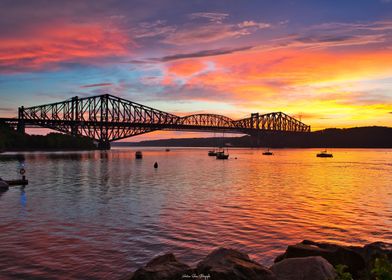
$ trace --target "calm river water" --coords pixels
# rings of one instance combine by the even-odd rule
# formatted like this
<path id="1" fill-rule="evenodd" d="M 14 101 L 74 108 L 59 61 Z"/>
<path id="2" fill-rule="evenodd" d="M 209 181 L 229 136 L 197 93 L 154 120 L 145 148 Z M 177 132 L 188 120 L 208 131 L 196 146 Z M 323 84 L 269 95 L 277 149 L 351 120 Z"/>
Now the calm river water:
<path id="1" fill-rule="evenodd" d="M 262 149 L 231 149 L 229 161 L 220 161 L 207 156 L 207 149 L 173 149 L 166 153 L 164 148 L 142 148 L 144 157 L 141 161 L 134 158 L 135 149 L 118 148 L 107 152 L 24 153 L 29 184 L 25 189 L 14 187 L 0 194 L 0 279 L 35 277 L 43 278 L 119 279 L 159 254 L 170 251 L 189 264 L 195 263 L 219 245 L 242 250 L 266 266 L 289 245 L 305 239 L 340 243 L 361 244 L 378 240 L 392 242 L 392 150 L 333 149 L 334 158 L 316 158 L 314 149 L 277 149 L 271 157 L 261 155 Z M 6 179 L 16 177 L 19 164 L 15 155 L 3 154 L 0 158 L 0 176 Z M 152 168 L 155 161 L 159 163 L 159 169 Z"/>

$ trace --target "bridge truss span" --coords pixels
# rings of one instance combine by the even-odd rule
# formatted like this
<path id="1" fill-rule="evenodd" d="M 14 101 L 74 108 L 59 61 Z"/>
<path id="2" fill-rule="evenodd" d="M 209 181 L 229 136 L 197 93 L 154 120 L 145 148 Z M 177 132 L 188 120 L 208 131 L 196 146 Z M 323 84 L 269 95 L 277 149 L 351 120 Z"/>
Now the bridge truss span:
<path id="1" fill-rule="evenodd" d="M 211 127 L 220 128 L 235 128 L 235 126 L 234 121 L 230 118 L 222 115 L 212 114 L 195 114 L 193 115 L 185 116 L 179 119 L 178 122 L 179 125 L 190 126 Z"/>
<path id="2" fill-rule="evenodd" d="M 266 131 L 275 131 L 298 132 L 310 132 L 310 126 L 306 125 L 300 121 L 282 112 L 274 112 L 266 114 L 252 113 L 251 117 L 242 119 L 234 122 L 238 128 L 250 129 Z"/>
<path id="3" fill-rule="evenodd" d="M 73 135 L 86 136 L 99 142 L 102 148 L 110 147 L 109 142 L 157 130 L 185 130 L 208 131 L 223 131 L 250 134 L 263 131 L 304 132 L 309 132 L 311 127 L 281 112 L 265 114 L 254 113 L 248 118 L 234 120 L 228 117 L 216 114 L 195 114 L 182 117 L 111 95 L 102 95 L 82 98 L 76 97 L 60 102 L 30 107 L 20 107 L 17 120 L 18 129 L 24 131 L 25 125 L 43 127 Z"/>

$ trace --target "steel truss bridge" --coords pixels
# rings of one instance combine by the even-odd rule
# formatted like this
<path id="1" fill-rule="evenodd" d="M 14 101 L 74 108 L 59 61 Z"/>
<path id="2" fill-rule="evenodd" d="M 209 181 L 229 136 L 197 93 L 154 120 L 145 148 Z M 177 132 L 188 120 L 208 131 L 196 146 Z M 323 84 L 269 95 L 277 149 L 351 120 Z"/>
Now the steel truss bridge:
<path id="1" fill-rule="evenodd" d="M 225 116 L 214 114 L 195 114 L 181 117 L 108 94 L 82 98 L 74 97 L 65 101 L 31 107 L 19 107 L 17 118 L 6 118 L 0 119 L 15 127 L 23 133 L 26 126 L 47 128 L 68 134 L 88 137 L 98 142 L 99 149 L 110 149 L 110 142 L 158 130 L 208 131 L 219 131 L 233 133 L 241 133 L 254 136 L 264 132 L 288 132 L 297 133 L 310 132 L 310 126 L 306 125 L 300 121 L 281 112 L 275 112 L 266 114 L 252 113 L 250 117 L 238 120 L 234 120 Z"/>

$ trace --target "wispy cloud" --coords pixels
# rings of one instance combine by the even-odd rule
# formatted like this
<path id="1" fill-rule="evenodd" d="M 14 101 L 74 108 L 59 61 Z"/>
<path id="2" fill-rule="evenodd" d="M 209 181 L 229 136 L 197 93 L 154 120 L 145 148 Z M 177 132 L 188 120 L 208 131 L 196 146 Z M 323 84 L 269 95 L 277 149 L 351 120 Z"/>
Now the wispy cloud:
<path id="1" fill-rule="evenodd" d="M 209 24 L 199 25 L 192 25 L 186 26 L 171 33 L 165 38 L 163 40 L 164 43 L 174 45 L 186 45 L 203 44 L 235 37 L 239 37 L 250 34 L 246 29 L 236 28 L 236 25 L 226 24 L 213 24 Z"/>
<path id="2" fill-rule="evenodd" d="M 382 34 L 375 34 L 373 35 L 352 35 L 354 36 L 346 35 L 319 35 L 299 36 L 288 43 L 289 46 L 302 47 L 318 48 L 339 47 L 347 46 L 366 45 L 386 42 L 386 37 Z"/>
<path id="3" fill-rule="evenodd" d="M 271 27 L 271 25 L 270 23 L 262 22 L 256 22 L 251 20 L 249 21 L 244 21 L 238 24 L 238 27 L 243 28 L 248 28 L 255 27 L 260 29 L 269 28 Z"/>
<path id="4" fill-rule="evenodd" d="M 175 26 L 167 25 L 165 20 L 155 20 L 157 21 L 149 22 L 143 22 L 139 23 L 137 27 L 131 29 L 131 31 L 134 36 L 134 38 L 138 39 L 149 38 L 153 37 L 162 36 L 164 37 L 176 31 L 177 27 Z"/>
<path id="5" fill-rule="evenodd" d="M 189 18 L 192 19 L 196 19 L 201 18 L 206 19 L 211 22 L 218 23 L 220 23 L 230 15 L 226 13 L 202 12 L 199 12 L 197 13 L 193 13 L 189 14 Z"/>
<path id="6" fill-rule="evenodd" d="M 0 111 L 8 112 L 15 111 L 15 108 L 4 107 L 0 107 Z"/>
<path id="7" fill-rule="evenodd" d="M 253 48 L 253 46 L 243 46 L 245 47 L 233 48 L 223 48 L 217 49 L 203 50 L 195 52 L 187 53 L 181 53 L 155 58 L 151 58 L 144 60 L 131 61 L 134 63 L 141 63 L 162 62 L 166 62 L 184 59 L 210 57 L 222 55 L 230 54 L 238 52 L 245 51 L 249 50 Z"/>
<path id="8" fill-rule="evenodd" d="M 229 23 L 225 21 L 229 15 L 224 13 L 214 13 L 205 12 L 201 13 L 193 13 L 187 16 L 192 20 L 183 24 L 171 25 L 164 20 L 159 20 L 139 23 L 137 27 L 131 29 L 134 38 L 139 39 L 151 38 L 158 37 L 162 43 L 179 46 L 186 45 L 203 44 L 252 34 L 258 30 L 263 29 L 271 28 L 272 24 L 265 22 L 258 22 L 251 20 L 245 21 L 238 23 Z M 195 19 L 207 19 L 207 21 L 198 21 Z"/>
<path id="9" fill-rule="evenodd" d="M 85 88 L 98 87 L 104 87 L 114 85 L 111 83 L 98 83 L 96 84 L 90 84 L 81 86 L 81 88 Z"/>
<path id="10" fill-rule="evenodd" d="M 349 32 L 372 31 L 383 31 L 392 29 L 392 20 L 377 20 L 379 21 L 356 22 L 328 22 L 320 24 L 316 24 L 305 28 L 305 30 L 312 31 L 318 31 Z"/>

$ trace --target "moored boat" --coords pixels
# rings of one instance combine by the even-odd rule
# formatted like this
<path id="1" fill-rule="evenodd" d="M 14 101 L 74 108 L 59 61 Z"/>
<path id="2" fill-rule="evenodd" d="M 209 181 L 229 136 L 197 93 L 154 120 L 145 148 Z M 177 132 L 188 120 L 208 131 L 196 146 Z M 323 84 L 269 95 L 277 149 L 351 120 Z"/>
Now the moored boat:
<path id="1" fill-rule="evenodd" d="M 263 152 L 262 155 L 273 155 L 273 152 L 270 151 L 268 147 L 267 151 Z"/>
<path id="2" fill-rule="evenodd" d="M 142 159 L 143 156 L 141 151 L 136 151 L 135 154 L 135 158 L 138 159 Z"/>
<path id="3" fill-rule="evenodd" d="M 226 146 L 226 153 L 224 148 L 218 148 L 220 149 L 216 151 L 216 159 L 228 159 L 229 157 L 228 149 Z"/>
<path id="4" fill-rule="evenodd" d="M 329 158 L 333 157 L 333 154 L 332 153 L 328 153 L 325 149 L 324 151 L 322 151 L 315 156 L 325 158 Z"/>
<path id="5" fill-rule="evenodd" d="M 216 153 L 216 159 L 227 159 L 229 158 L 229 154 L 228 154 L 223 151 L 220 151 Z"/>
<path id="6" fill-rule="evenodd" d="M 214 150 L 210 150 L 209 152 L 208 150 L 208 156 L 216 156 L 217 154 L 218 153 Z"/>

